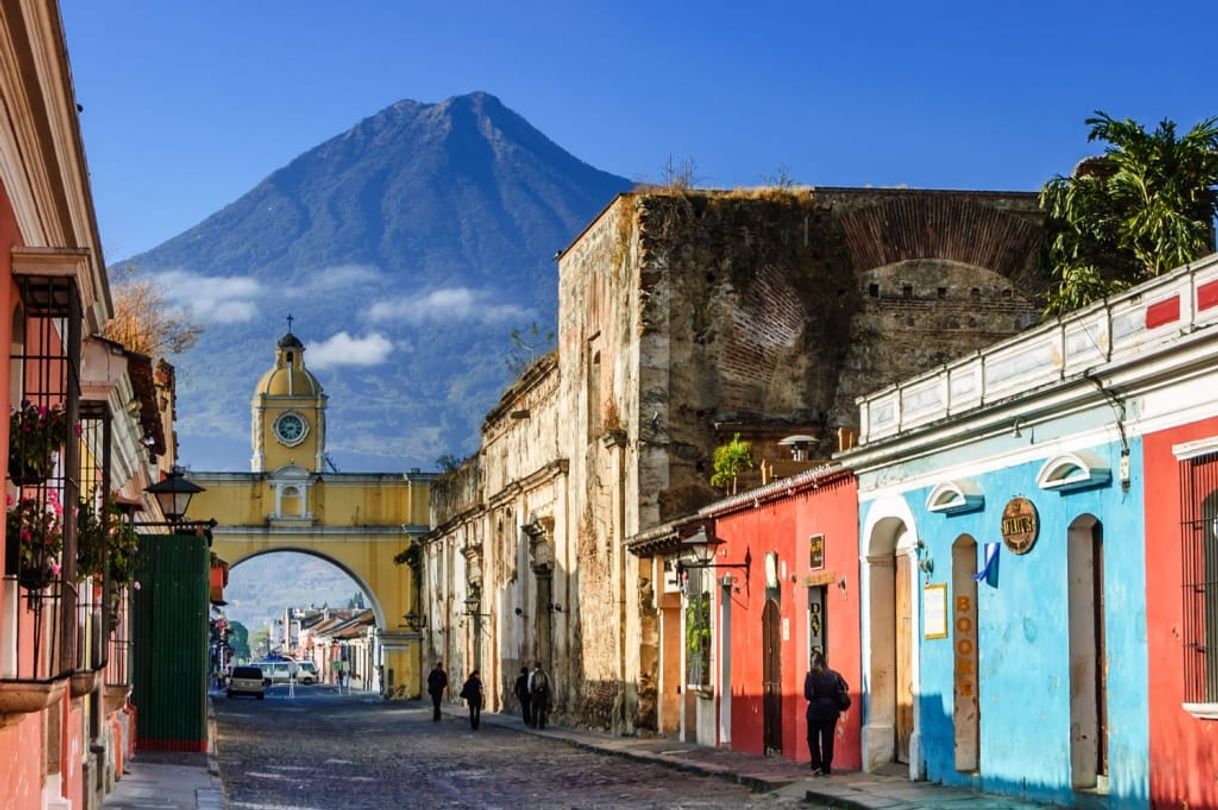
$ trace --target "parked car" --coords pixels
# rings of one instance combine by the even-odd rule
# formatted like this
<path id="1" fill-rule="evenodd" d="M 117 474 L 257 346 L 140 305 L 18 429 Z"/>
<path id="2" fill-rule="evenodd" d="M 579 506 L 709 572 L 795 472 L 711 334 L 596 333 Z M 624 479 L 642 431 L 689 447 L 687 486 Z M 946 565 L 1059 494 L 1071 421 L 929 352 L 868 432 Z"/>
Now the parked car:
<path id="1" fill-rule="evenodd" d="M 230 698 L 237 694 L 245 694 L 252 695 L 261 700 L 265 698 L 265 677 L 261 668 L 257 666 L 236 666 L 233 670 L 225 695 Z"/>

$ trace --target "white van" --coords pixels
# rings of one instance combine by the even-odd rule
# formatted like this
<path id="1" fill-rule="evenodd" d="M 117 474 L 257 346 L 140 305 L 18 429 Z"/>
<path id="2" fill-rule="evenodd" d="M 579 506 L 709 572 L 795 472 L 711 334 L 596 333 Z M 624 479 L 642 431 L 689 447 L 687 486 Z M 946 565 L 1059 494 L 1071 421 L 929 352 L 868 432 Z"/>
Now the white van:
<path id="1" fill-rule="evenodd" d="M 296 663 L 296 674 L 297 682 L 303 684 L 316 684 L 319 680 L 319 674 L 315 664 L 311 661 L 301 661 Z"/>

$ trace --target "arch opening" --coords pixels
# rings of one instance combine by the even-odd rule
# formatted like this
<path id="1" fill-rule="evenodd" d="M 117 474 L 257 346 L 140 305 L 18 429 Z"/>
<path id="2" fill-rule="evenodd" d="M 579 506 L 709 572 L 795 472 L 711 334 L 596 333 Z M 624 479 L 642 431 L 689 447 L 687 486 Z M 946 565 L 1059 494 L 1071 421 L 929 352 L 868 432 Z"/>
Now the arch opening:
<path id="1" fill-rule="evenodd" d="M 298 662 L 274 667 L 275 681 L 288 680 L 290 670 L 298 676 L 298 683 L 315 682 L 380 693 L 382 689 L 384 654 L 380 642 L 386 628 L 384 610 L 374 591 L 362 577 L 341 561 L 309 549 L 277 548 L 251 553 L 231 561 L 223 608 L 213 608 L 213 629 L 219 623 L 246 640 L 244 649 L 220 643 L 223 634 L 213 633 L 212 669 L 226 668 L 237 662 Z"/>

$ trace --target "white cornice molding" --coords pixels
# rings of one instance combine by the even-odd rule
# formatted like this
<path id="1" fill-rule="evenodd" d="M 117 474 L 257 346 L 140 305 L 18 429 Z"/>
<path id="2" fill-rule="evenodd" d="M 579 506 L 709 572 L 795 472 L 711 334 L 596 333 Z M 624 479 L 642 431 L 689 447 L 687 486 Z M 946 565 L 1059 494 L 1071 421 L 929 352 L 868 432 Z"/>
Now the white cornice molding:
<path id="1" fill-rule="evenodd" d="M 1214 436 L 1203 439 L 1172 445 L 1172 452 L 1177 461 L 1185 461 L 1211 454 L 1218 453 L 1218 436 Z"/>

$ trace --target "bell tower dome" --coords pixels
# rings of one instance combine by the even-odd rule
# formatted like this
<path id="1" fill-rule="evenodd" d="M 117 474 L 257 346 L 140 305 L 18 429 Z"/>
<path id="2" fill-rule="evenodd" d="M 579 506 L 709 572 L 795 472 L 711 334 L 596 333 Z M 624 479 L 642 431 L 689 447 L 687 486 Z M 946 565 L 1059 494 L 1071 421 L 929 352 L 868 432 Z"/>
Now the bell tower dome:
<path id="1" fill-rule="evenodd" d="M 252 447 L 251 472 L 272 472 L 288 466 L 299 467 L 313 474 L 322 471 L 324 462 L 326 396 L 320 383 L 306 367 L 304 361 L 305 346 L 291 330 L 292 317 L 288 315 L 288 331 L 277 341 L 274 365 L 264 373 L 258 382 L 251 401 L 252 421 Z"/>

